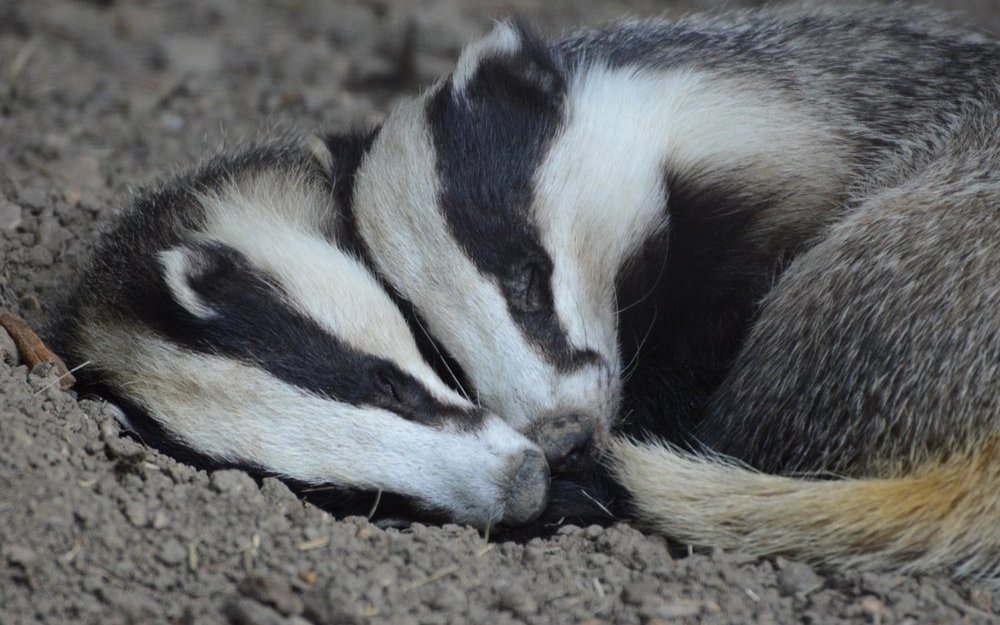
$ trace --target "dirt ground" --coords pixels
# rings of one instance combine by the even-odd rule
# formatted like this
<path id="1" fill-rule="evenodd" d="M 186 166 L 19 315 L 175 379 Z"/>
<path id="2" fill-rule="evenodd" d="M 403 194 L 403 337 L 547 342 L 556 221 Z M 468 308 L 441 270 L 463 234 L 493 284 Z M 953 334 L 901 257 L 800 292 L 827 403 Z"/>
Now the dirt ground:
<path id="1" fill-rule="evenodd" d="M 0 333 L 0 593 L 0 625 L 44 623 L 235 623 L 239 624 L 442 623 L 842 623 L 1000 623 L 1000 594 L 932 577 L 825 573 L 798 562 L 725 553 L 679 553 L 662 539 L 626 526 L 561 529 L 553 538 L 520 544 L 488 541 L 473 529 L 455 526 L 380 530 L 362 518 L 339 519 L 297 499 L 281 482 L 267 478 L 261 487 L 241 471 L 199 472 L 121 436 L 105 405 L 59 390 L 53 376 L 28 372 Z M 715 6 L 714 2 L 526 0 L 459 2 L 455 0 L 209 0 L 161 1 L 0 0 L 0 310 L 14 311 L 41 328 L 85 257 L 99 226 L 127 202 L 129 188 L 198 160 L 212 150 L 275 127 L 340 128 L 377 121 L 397 99 L 447 71 L 462 44 L 485 30 L 491 18 L 517 11 L 551 31 L 628 13 L 647 14 Z M 1000 10 L 992 0 L 958 2 L 979 27 L 1000 31 Z"/>

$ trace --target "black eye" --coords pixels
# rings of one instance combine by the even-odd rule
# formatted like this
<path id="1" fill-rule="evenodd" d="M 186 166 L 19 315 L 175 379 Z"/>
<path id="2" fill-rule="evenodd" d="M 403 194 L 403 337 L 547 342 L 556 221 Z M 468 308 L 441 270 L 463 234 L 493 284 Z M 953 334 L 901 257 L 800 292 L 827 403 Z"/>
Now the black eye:
<path id="1" fill-rule="evenodd" d="M 396 379 L 392 371 L 385 369 L 381 369 L 376 372 L 375 378 L 382 394 L 396 402 L 401 402 L 401 391 L 399 382 Z"/>
<path id="2" fill-rule="evenodd" d="M 541 264 L 530 262 L 522 266 L 511 281 L 511 303 L 513 308 L 522 313 L 536 313 L 548 308 L 548 299 L 547 286 L 549 273 Z"/>
<path id="3" fill-rule="evenodd" d="M 405 407 L 411 409 L 418 407 L 426 403 L 427 395 L 421 384 L 407 374 L 390 365 L 380 367 L 376 370 L 374 376 L 378 392 L 386 403 L 386 406 L 392 409 L 399 409 Z"/>

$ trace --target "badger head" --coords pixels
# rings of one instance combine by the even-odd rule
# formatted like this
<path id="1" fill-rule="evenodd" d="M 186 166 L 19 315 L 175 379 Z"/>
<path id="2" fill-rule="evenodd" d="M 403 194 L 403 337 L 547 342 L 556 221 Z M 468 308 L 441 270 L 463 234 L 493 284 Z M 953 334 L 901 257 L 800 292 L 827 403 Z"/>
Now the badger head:
<path id="1" fill-rule="evenodd" d="M 402 103 L 386 120 L 357 173 L 353 208 L 359 231 L 380 273 L 420 311 L 432 332 L 469 375 L 478 400 L 544 447 L 553 470 L 583 460 L 605 437 L 618 407 L 619 389 L 613 281 L 606 280 L 602 250 L 582 232 L 563 227 L 538 204 L 539 175 L 550 147 L 563 124 L 566 74 L 560 60 L 517 24 L 501 22 L 488 37 L 466 48 L 454 73 L 417 98 Z"/>
<path id="2" fill-rule="evenodd" d="M 446 386 L 421 356 L 404 317 L 378 281 L 338 237 L 343 216 L 336 199 L 350 179 L 342 158 L 345 142 L 315 144 L 313 157 L 300 148 L 265 149 L 215 161 L 201 172 L 143 196 L 103 244 L 77 301 L 71 351 L 77 358 L 89 360 L 92 379 L 140 415 L 131 424 L 150 423 L 171 444 L 217 464 L 242 466 L 305 484 L 394 493 L 439 516 L 482 526 L 500 522 L 513 525 L 529 522 L 546 506 L 549 470 L 540 450 L 511 426 Z"/>

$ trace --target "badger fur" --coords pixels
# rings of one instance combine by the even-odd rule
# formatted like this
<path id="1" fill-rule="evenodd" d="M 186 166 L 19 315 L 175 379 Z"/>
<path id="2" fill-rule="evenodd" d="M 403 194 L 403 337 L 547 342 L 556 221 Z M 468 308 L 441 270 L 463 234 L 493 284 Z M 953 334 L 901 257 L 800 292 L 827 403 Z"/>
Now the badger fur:
<path id="1" fill-rule="evenodd" d="M 920 571 L 944 569 L 959 577 L 999 578 L 1000 569 L 1000 45 L 930 15 L 896 8 L 775 10 L 613 24 L 547 43 L 509 21 L 463 51 L 454 73 L 392 112 L 358 170 L 352 211 L 379 273 L 415 305 L 465 370 L 484 403 L 529 435 L 567 414 L 599 444 L 611 428 L 627 436 L 611 443 L 614 474 L 629 491 L 637 516 L 679 540 L 761 554 L 790 553 L 824 564 Z"/>
<path id="2" fill-rule="evenodd" d="M 69 306 L 63 342 L 73 364 L 89 363 L 80 370 L 86 384 L 128 408 L 125 422 L 145 440 L 210 466 L 239 466 L 307 485 L 332 485 L 342 488 L 341 504 L 362 502 L 357 492 L 387 492 L 413 505 L 407 507 L 478 525 L 526 523 L 546 506 L 548 468 L 538 448 L 489 411 L 482 410 L 444 384 L 422 358 L 407 323 L 382 286 L 352 251 L 343 202 L 365 141 L 332 137 L 310 142 L 289 139 L 214 158 L 203 168 L 142 193 L 107 233 Z"/>

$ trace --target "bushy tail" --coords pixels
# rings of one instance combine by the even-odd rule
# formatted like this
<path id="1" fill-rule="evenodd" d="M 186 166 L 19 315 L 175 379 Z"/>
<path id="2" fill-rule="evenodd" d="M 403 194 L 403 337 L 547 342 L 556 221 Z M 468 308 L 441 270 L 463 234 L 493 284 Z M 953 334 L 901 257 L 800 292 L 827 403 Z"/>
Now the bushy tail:
<path id="1" fill-rule="evenodd" d="M 948 571 L 953 577 L 980 579 L 1000 587 L 1000 444 L 994 440 L 981 445 L 973 451 L 898 477 L 872 479 L 812 480 L 763 474 L 724 459 L 696 455 L 661 446 L 618 440 L 611 446 L 615 475 L 632 495 L 639 518 L 672 538 L 695 545 L 712 546 L 758 555 L 785 554 L 828 566 L 897 570 L 901 572 Z"/>

